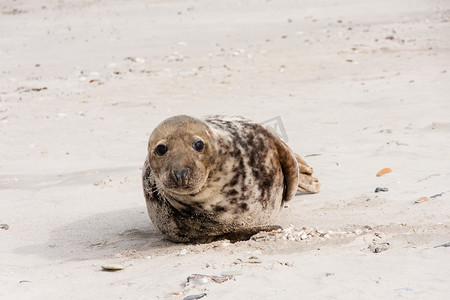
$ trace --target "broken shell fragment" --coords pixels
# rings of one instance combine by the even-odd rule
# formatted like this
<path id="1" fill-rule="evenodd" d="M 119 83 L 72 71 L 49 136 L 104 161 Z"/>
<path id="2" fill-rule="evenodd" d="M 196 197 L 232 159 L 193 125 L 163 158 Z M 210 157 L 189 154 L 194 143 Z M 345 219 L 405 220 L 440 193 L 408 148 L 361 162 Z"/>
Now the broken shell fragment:
<path id="1" fill-rule="evenodd" d="M 208 284 L 212 282 L 218 283 L 222 283 L 231 279 L 234 279 L 234 277 L 229 275 L 223 276 L 214 276 L 199 274 L 193 274 L 188 277 L 185 285 L 188 286 L 193 285 L 195 286 Z"/>
<path id="2" fill-rule="evenodd" d="M 418 204 L 423 203 L 429 200 L 427 197 L 421 197 L 421 198 L 415 201 L 414 203 Z"/>
<path id="3" fill-rule="evenodd" d="M 374 243 L 369 246 L 369 250 L 374 253 L 380 253 L 389 249 L 390 248 L 390 244 L 388 242 L 385 242 L 381 243 Z"/>
<path id="4" fill-rule="evenodd" d="M 383 175 L 388 173 L 392 173 L 392 169 L 388 168 L 384 168 L 380 170 L 376 175 L 378 177 L 379 177 Z"/>

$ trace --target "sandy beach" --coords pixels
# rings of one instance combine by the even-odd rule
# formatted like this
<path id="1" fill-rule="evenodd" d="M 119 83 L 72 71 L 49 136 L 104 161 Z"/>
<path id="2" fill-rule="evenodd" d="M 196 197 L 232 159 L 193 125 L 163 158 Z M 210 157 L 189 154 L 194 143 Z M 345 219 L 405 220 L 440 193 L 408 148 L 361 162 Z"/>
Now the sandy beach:
<path id="1" fill-rule="evenodd" d="M 184 299 L 192 295 L 204 295 L 202 299 L 447 299 L 450 292 L 450 1 L 388 1 L 298 1 L 278 0 L 195 1 L 5 0 L 0 3 L 0 226 L 0 299 Z M 199 117 L 207 115 L 239 115 L 261 122 L 276 118 L 281 120 L 288 145 L 312 166 L 323 187 L 319 194 L 297 195 L 282 212 L 279 222 L 284 231 L 260 234 L 247 241 L 232 243 L 224 241 L 196 245 L 176 244 L 167 240 L 152 224 L 147 214 L 140 179 L 150 132 L 165 118 L 181 114 Z M 114 272 L 102 271 L 102 265 L 120 265 L 124 269 Z M 390 168 L 393 172 L 377 176 L 382 168 Z M 388 191 L 374 193 L 378 186 Z"/>

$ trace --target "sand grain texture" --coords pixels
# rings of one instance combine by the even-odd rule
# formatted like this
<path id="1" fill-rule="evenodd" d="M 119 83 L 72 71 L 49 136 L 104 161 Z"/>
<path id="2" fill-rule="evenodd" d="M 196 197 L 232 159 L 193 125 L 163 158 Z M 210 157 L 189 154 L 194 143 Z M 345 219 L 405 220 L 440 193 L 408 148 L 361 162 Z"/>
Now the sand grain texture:
<path id="1" fill-rule="evenodd" d="M 205 299 L 290 299 L 301 294 L 304 299 L 334 298 L 343 299 L 397 298 L 444 299 L 450 294 L 450 247 L 433 247 L 450 242 L 450 3 L 446 1 L 234 1 L 80 1 L 5 0 L 0 3 L 0 223 L 9 225 L 9 230 L 0 230 L 0 299 L 177 299 L 206 293 Z M 307 160 L 323 184 L 320 194 L 296 196 L 283 211 L 280 223 L 286 231 L 232 244 L 223 241 L 204 245 L 177 245 L 165 240 L 148 219 L 141 187 L 140 169 L 145 158 L 148 135 L 161 120 L 178 113 L 199 116 L 211 114 L 243 115 L 261 122 L 280 115 L 292 148 Z M 186 285 L 187 278 L 191 275 L 232 276 L 233 280 Z M 117 272 L 103 272 L 100 266 L 119 264 L 127 267 Z M 380 177 L 373 176 L 386 165 L 396 171 Z M 388 187 L 388 192 L 374 194 L 375 187 Z M 414 204 L 421 197 L 428 197 L 430 201 Z"/>

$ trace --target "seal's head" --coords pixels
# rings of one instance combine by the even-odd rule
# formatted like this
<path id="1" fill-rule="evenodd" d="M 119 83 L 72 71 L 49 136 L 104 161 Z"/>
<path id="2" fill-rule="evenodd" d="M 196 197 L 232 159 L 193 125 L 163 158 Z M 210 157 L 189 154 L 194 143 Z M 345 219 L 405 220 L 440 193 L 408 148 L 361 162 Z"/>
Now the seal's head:
<path id="1" fill-rule="evenodd" d="M 185 195 L 194 195 L 202 190 L 208 178 L 210 170 L 209 169 L 210 163 L 216 151 L 216 146 L 214 142 L 212 131 L 206 123 L 198 119 L 188 116 L 180 115 L 168 119 L 159 124 L 151 134 L 148 145 L 148 157 L 150 166 L 158 189 L 162 189 L 167 194 L 176 196 Z"/>

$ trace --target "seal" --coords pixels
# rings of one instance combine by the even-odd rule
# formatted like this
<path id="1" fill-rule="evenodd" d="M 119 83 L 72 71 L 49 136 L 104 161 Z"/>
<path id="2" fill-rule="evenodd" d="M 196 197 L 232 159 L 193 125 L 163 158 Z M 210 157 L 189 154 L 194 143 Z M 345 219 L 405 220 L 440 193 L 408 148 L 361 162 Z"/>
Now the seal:
<path id="1" fill-rule="evenodd" d="M 313 171 L 300 156 L 294 153 L 285 143 L 269 130 L 257 123 L 240 117 L 213 116 L 202 119 L 182 115 L 169 118 L 158 125 L 151 134 L 148 143 L 148 154 L 143 167 L 143 187 L 148 213 L 153 224 L 173 242 L 207 242 L 224 238 L 235 240 L 247 239 L 261 230 L 272 230 L 281 227 L 270 225 L 273 219 L 287 201 L 292 199 L 297 191 L 317 193 L 320 189 L 320 181 L 312 176 Z"/>

